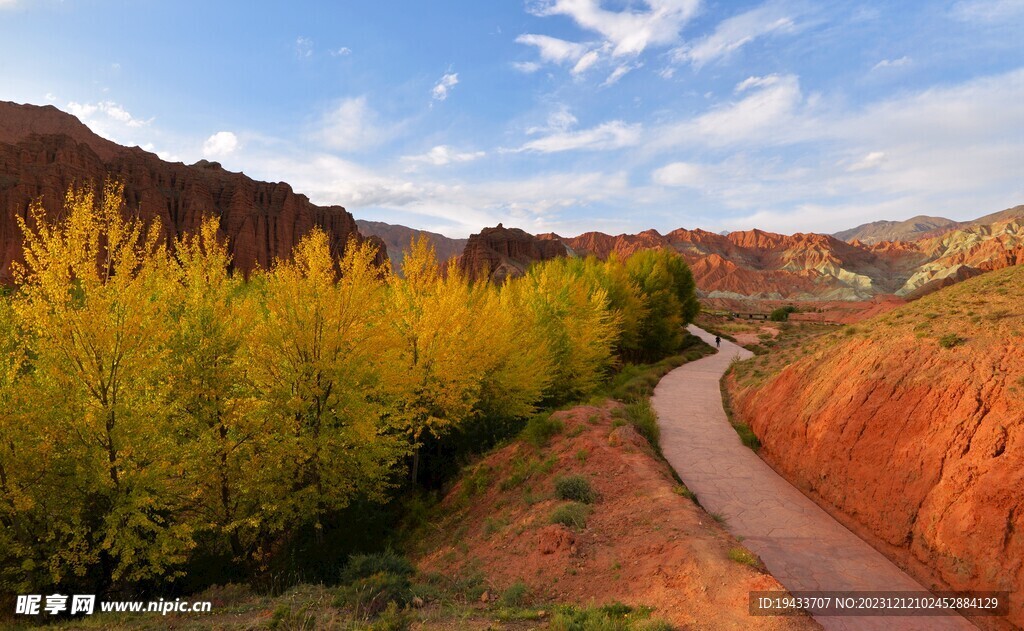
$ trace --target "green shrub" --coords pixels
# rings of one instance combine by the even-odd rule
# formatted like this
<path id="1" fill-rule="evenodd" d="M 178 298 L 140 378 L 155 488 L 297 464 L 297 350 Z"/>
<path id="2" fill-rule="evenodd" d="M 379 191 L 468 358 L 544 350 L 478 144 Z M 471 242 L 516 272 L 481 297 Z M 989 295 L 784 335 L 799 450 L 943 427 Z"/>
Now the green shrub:
<path id="1" fill-rule="evenodd" d="M 410 581 L 407 576 L 385 572 L 381 572 L 368 577 L 358 579 L 340 589 L 334 602 L 335 606 L 350 608 L 355 616 L 361 618 L 371 618 L 376 616 L 387 608 L 391 602 L 403 608 L 412 598 Z"/>
<path id="2" fill-rule="evenodd" d="M 589 506 L 576 502 L 572 502 L 563 505 L 555 509 L 552 513 L 549 519 L 550 523 L 555 524 L 559 524 L 576 529 L 582 529 L 586 527 L 587 518 L 590 512 Z"/>
<path id="3" fill-rule="evenodd" d="M 528 593 L 528 587 L 521 581 L 516 581 L 503 592 L 501 599 L 501 604 L 507 607 L 519 607 L 524 603 Z"/>
<path id="4" fill-rule="evenodd" d="M 777 308 L 772 311 L 769 316 L 769 320 L 776 322 L 784 322 L 788 321 L 789 315 L 797 310 L 795 307 L 790 305 Z"/>
<path id="5" fill-rule="evenodd" d="M 530 418 L 525 427 L 522 433 L 523 439 L 536 447 L 543 447 L 547 445 L 551 438 L 559 433 L 563 430 L 564 426 L 560 420 L 554 419 L 548 414 L 537 414 Z"/>
<path id="6" fill-rule="evenodd" d="M 643 436 L 656 451 L 660 450 L 660 431 L 657 420 L 657 415 L 652 406 L 649 399 L 644 398 L 634 401 L 626 405 L 625 409 L 627 420 L 632 424 L 639 434 Z"/>
<path id="7" fill-rule="evenodd" d="M 268 625 L 270 629 L 284 629 L 300 631 L 311 631 L 316 628 L 316 617 L 314 613 L 310 612 L 310 608 L 308 604 L 293 612 L 288 605 L 282 605 L 275 609 Z"/>
<path id="8" fill-rule="evenodd" d="M 566 500 L 570 500 L 587 504 L 593 503 L 596 499 L 596 495 L 589 481 L 584 477 L 580 475 L 570 475 L 555 479 L 555 487 L 556 495 L 559 499 Z"/>
<path id="9" fill-rule="evenodd" d="M 386 573 L 408 578 L 413 576 L 416 572 L 415 568 L 407 558 L 389 550 L 384 552 L 369 554 L 359 554 L 350 556 L 341 576 L 343 582 L 348 583 L 382 573 Z"/>
<path id="10" fill-rule="evenodd" d="M 939 338 L 938 343 L 942 348 L 952 348 L 963 343 L 965 339 L 954 333 L 949 333 Z"/>
<path id="11" fill-rule="evenodd" d="M 378 619 L 374 621 L 370 627 L 371 631 L 405 631 L 410 627 L 411 621 L 411 616 L 405 611 L 400 609 L 395 601 L 388 603 L 387 607 L 380 613 Z"/>

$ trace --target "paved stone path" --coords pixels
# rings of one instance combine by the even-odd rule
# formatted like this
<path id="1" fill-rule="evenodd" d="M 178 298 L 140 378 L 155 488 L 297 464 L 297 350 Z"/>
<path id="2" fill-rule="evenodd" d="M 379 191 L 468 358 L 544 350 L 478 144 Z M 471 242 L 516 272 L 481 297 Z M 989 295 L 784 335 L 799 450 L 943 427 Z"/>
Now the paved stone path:
<path id="1" fill-rule="evenodd" d="M 723 339 L 718 353 L 684 365 L 665 376 L 655 390 L 652 403 L 659 416 L 661 444 L 665 457 L 707 511 L 722 516 L 729 531 L 761 558 L 771 573 L 790 591 L 846 590 L 851 591 L 924 591 L 923 587 L 796 489 L 743 444 L 727 419 L 721 402 L 720 379 L 735 358 L 748 359 L 753 353 Z M 962 617 L 861 617 L 817 616 L 816 620 L 828 630 L 895 630 L 976 629 Z M 692 325 L 688 330 L 713 345 L 714 336 Z"/>

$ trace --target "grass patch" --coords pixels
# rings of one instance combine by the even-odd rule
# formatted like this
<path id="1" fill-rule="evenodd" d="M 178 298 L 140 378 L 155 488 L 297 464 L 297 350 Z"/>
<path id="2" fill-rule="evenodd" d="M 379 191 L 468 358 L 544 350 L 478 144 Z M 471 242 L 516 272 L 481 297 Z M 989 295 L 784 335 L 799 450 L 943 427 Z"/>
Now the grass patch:
<path id="1" fill-rule="evenodd" d="M 523 605 L 528 595 L 529 591 L 527 585 L 521 581 L 516 581 L 504 591 L 501 597 L 501 604 L 507 607 L 519 607 Z"/>
<path id="2" fill-rule="evenodd" d="M 572 606 L 559 607 L 551 620 L 549 628 L 553 631 L 670 631 L 673 627 L 666 622 L 651 618 L 652 609 L 645 607 L 633 607 L 616 602 L 604 606 L 583 608 Z"/>
<path id="3" fill-rule="evenodd" d="M 761 449 L 761 442 L 751 428 L 745 423 L 738 419 L 734 412 L 732 405 L 731 395 L 726 385 L 729 374 L 733 371 L 734 367 L 730 367 L 720 382 L 721 396 L 724 410 L 730 424 L 738 434 L 742 443 L 756 453 Z"/>
<path id="4" fill-rule="evenodd" d="M 740 547 L 732 547 L 728 553 L 728 557 L 735 562 L 759 569 L 761 566 L 759 559 L 752 553 L 744 548 Z"/>
<path id="5" fill-rule="evenodd" d="M 660 431 L 657 420 L 657 415 L 649 400 L 645 398 L 634 401 L 626 405 L 625 410 L 626 419 L 650 444 L 660 454 Z"/>
<path id="6" fill-rule="evenodd" d="M 562 432 L 564 428 L 564 424 L 559 420 L 551 418 L 551 414 L 537 414 L 530 418 L 522 432 L 521 437 L 527 442 L 536 447 L 540 448 L 546 446 L 550 441 L 552 437 Z"/>
<path id="7" fill-rule="evenodd" d="M 390 550 L 384 552 L 369 554 L 351 555 L 341 575 L 342 582 L 348 583 L 382 573 L 387 573 L 408 578 L 416 573 L 415 568 L 407 558 Z"/>
<path id="8" fill-rule="evenodd" d="M 596 500 L 596 495 L 588 479 L 580 475 L 570 475 L 557 478 L 555 481 L 555 493 L 558 498 L 564 500 L 569 500 L 586 504 L 593 504 Z"/>
<path id="9" fill-rule="evenodd" d="M 663 376 L 672 370 L 684 364 L 714 353 L 714 349 L 698 337 L 688 333 L 678 353 L 654 363 L 644 364 L 626 364 L 611 379 L 606 392 L 608 397 L 621 401 L 629 401 L 649 397 Z"/>
<path id="10" fill-rule="evenodd" d="M 673 491 L 678 495 L 697 503 L 697 498 L 695 494 L 683 484 L 678 484 L 673 487 Z"/>
<path id="11" fill-rule="evenodd" d="M 553 524 L 560 524 L 570 528 L 580 530 L 586 527 L 587 519 L 591 511 L 590 507 L 584 504 L 576 502 L 570 502 L 555 509 L 549 517 L 549 522 Z"/>
<path id="12" fill-rule="evenodd" d="M 502 491 L 506 491 L 520 486 L 527 481 L 541 475 L 549 473 L 553 468 L 557 461 L 556 457 L 552 456 L 546 459 L 517 457 L 511 462 L 511 472 L 509 476 L 501 482 L 499 486 Z"/>
<path id="13" fill-rule="evenodd" d="M 938 341 L 939 346 L 943 348 L 952 348 L 965 342 L 966 340 L 960 336 L 954 333 L 949 333 L 939 338 Z"/>

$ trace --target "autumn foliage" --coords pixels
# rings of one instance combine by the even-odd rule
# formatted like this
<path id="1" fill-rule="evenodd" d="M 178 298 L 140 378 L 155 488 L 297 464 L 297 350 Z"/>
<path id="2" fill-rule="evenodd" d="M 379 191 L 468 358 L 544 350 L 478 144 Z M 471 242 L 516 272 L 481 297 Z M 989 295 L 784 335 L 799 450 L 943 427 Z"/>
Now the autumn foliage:
<path id="1" fill-rule="evenodd" d="M 168 244 L 159 225 L 144 225 L 125 211 L 121 187 L 109 182 L 102 191 L 70 190 L 64 217 L 54 223 L 37 207 L 21 225 L 25 235 L 24 265 L 17 270 L 17 288 L 0 300 L 0 591 L 16 592 L 85 586 L 98 590 L 173 580 L 188 573 L 196 558 L 223 558 L 258 574 L 300 528 L 320 533 L 333 515 L 357 500 L 385 502 L 400 484 L 416 479 L 421 445 L 487 419 L 525 419 L 539 408 L 591 396 L 621 362 L 659 358 L 679 347 L 683 326 L 697 311 L 692 278 L 682 260 L 668 252 L 644 252 L 627 260 L 563 259 L 542 264 L 502 286 L 469 283 L 453 266 L 443 270 L 426 240 L 411 243 L 401 277 L 377 266 L 372 245 L 351 241 L 340 261 L 331 255 L 327 234 L 315 230 L 303 239 L 290 258 L 245 279 L 235 275 L 216 220 L 207 220 L 198 232 Z"/>

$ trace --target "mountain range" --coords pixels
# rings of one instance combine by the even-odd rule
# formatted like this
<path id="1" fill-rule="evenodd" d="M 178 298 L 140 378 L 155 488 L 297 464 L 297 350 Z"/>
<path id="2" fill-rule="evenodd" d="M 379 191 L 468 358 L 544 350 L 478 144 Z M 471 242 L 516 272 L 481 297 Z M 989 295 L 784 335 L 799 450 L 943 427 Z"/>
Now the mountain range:
<path id="1" fill-rule="evenodd" d="M 374 240 L 400 270 L 403 249 L 418 235 L 428 236 L 442 262 L 455 258 L 470 278 L 500 280 L 523 273 L 533 261 L 571 255 L 626 256 L 641 249 L 670 248 L 680 253 L 691 265 L 701 296 L 711 299 L 823 300 L 862 300 L 891 295 L 915 298 L 947 285 L 1024 261 L 1024 205 L 963 222 L 928 216 L 866 224 L 834 235 L 807 233 L 784 235 L 755 229 L 725 234 L 682 228 L 663 234 L 653 230 L 615 236 L 593 231 L 569 238 L 554 234 L 531 235 L 515 228 L 487 228 L 467 239 L 456 239 L 403 226 L 356 219 L 341 206 L 317 206 L 285 183 L 260 182 L 205 160 L 189 165 L 168 162 L 138 147 L 124 147 L 98 136 L 73 116 L 55 108 L 0 102 L 0 283 L 11 283 L 10 264 L 21 256 L 21 236 L 15 218 L 27 218 L 30 205 L 38 200 L 51 217 L 61 212 L 66 189 L 73 184 L 98 183 L 111 176 L 124 182 L 127 205 L 145 219 L 159 219 L 169 238 L 196 228 L 204 215 L 215 215 L 230 246 L 235 268 L 243 272 L 271 265 L 276 258 L 287 257 L 300 238 L 316 226 L 328 231 L 334 251 L 340 255 L 349 238 Z"/>

